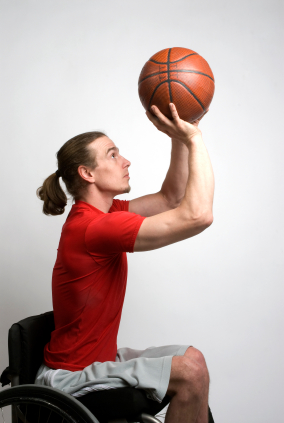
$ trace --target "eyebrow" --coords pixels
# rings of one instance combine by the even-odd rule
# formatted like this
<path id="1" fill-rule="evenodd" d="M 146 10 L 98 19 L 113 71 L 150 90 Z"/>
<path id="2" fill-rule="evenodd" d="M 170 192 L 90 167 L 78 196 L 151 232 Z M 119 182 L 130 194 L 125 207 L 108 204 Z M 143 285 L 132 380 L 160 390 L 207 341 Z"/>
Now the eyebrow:
<path id="1" fill-rule="evenodd" d="M 112 147 L 108 149 L 106 153 L 106 156 L 110 151 L 114 150 L 118 152 L 119 152 L 119 149 L 116 147 Z"/>

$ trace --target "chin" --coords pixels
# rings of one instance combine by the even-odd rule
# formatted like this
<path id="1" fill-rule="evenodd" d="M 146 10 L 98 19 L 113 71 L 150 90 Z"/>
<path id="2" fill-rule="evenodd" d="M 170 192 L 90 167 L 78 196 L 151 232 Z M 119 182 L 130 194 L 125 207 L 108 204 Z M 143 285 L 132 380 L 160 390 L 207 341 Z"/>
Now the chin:
<path id="1" fill-rule="evenodd" d="M 129 193 L 131 191 L 131 187 L 129 185 L 128 187 L 124 189 L 123 193 Z"/>

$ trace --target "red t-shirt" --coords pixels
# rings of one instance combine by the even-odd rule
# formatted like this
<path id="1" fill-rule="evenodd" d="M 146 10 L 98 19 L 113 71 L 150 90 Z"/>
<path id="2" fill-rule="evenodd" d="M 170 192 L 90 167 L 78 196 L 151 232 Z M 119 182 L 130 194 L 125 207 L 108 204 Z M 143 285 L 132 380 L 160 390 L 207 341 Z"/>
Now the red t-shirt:
<path id="1" fill-rule="evenodd" d="M 134 244 L 140 227 L 145 217 L 128 212 L 129 201 L 113 200 L 113 204 L 108 213 L 104 213 L 86 202 L 78 201 L 73 206 L 63 227 L 56 261 L 53 272 L 52 285 L 53 305 L 55 321 L 55 329 L 52 333 L 50 342 L 44 348 L 44 361 L 47 366 L 54 369 L 62 369 L 74 371 L 82 369 L 94 362 L 115 361 L 117 350 L 117 336 L 125 294 L 127 278 L 127 261 L 126 252 L 133 252 Z"/>

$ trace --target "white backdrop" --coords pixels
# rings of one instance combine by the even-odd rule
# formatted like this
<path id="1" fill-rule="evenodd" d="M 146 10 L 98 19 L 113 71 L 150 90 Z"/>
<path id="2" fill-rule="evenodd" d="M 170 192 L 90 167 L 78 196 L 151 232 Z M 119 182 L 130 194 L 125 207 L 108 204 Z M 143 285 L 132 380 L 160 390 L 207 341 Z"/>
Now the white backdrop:
<path id="1" fill-rule="evenodd" d="M 142 66 L 155 52 L 168 47 L 186 47 L 196 51 L 208 61 L 216 78 L 216 91 L 210 110 L 200 126 L 212 161 L 216 182 L 213 225 L 199 236 L 157 251 L 129 254 L 129 279 L 117 347 L 145 348 L 152 345 L 191 344 L 202 351 L 207 361 L 211 378 L 210 404 L 216 423 L 262 423 L 279 422 L 283 415 L 283 335 L 281 330 L 283 299 L 283 149 L 282 113 L 283 81 L 283 7 L 278 0 L 225 1 L 111 0 L 0 0 L 1 24 L 1 223 L 0 371 L 8 364 L 7 335 L 9 327 L 17 320 L 52 309 L 51 276 L 62 225 L 68 213 L 58 217 L 47 217 L 41 213 L 42 204 L 34 193 L 46 177 L 56 170 L 55 154 L 65 141 L 81 132 L 103 130 L 115 141 L 124 156 L 130 160 L 131 193 L 120 198 L 133 198 L 159 190 L 169 165 L 170 140 L 156 130 L 146 117 L 137 93 L 137 81 Z"/>

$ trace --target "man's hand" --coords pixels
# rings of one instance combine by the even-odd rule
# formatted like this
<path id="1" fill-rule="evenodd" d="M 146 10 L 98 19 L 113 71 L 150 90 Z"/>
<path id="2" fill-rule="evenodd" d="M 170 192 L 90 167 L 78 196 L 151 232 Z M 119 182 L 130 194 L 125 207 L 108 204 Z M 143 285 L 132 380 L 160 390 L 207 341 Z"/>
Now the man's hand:
<path id="1" fill-rule="evenodd" d="M 178 113 L 174 104 L 170 103 L 169 105 L 173 119 L 173 120 L 168 119 L 165 115 L 161 113 L 157 106 L 152 106 L 151 109 L 152 113 L 146 110 L 146 114 L 149 119 L 156 127 L 159 131 L 163 132 L 173 139 L 179 140 L 186 145 L 195 137 L 201 135 L 201 131 L 198 127 L 199 122 L 201 119 L 207 112 L 198 120 L 195 121 L 191 124 L 179 118 Z"/>

